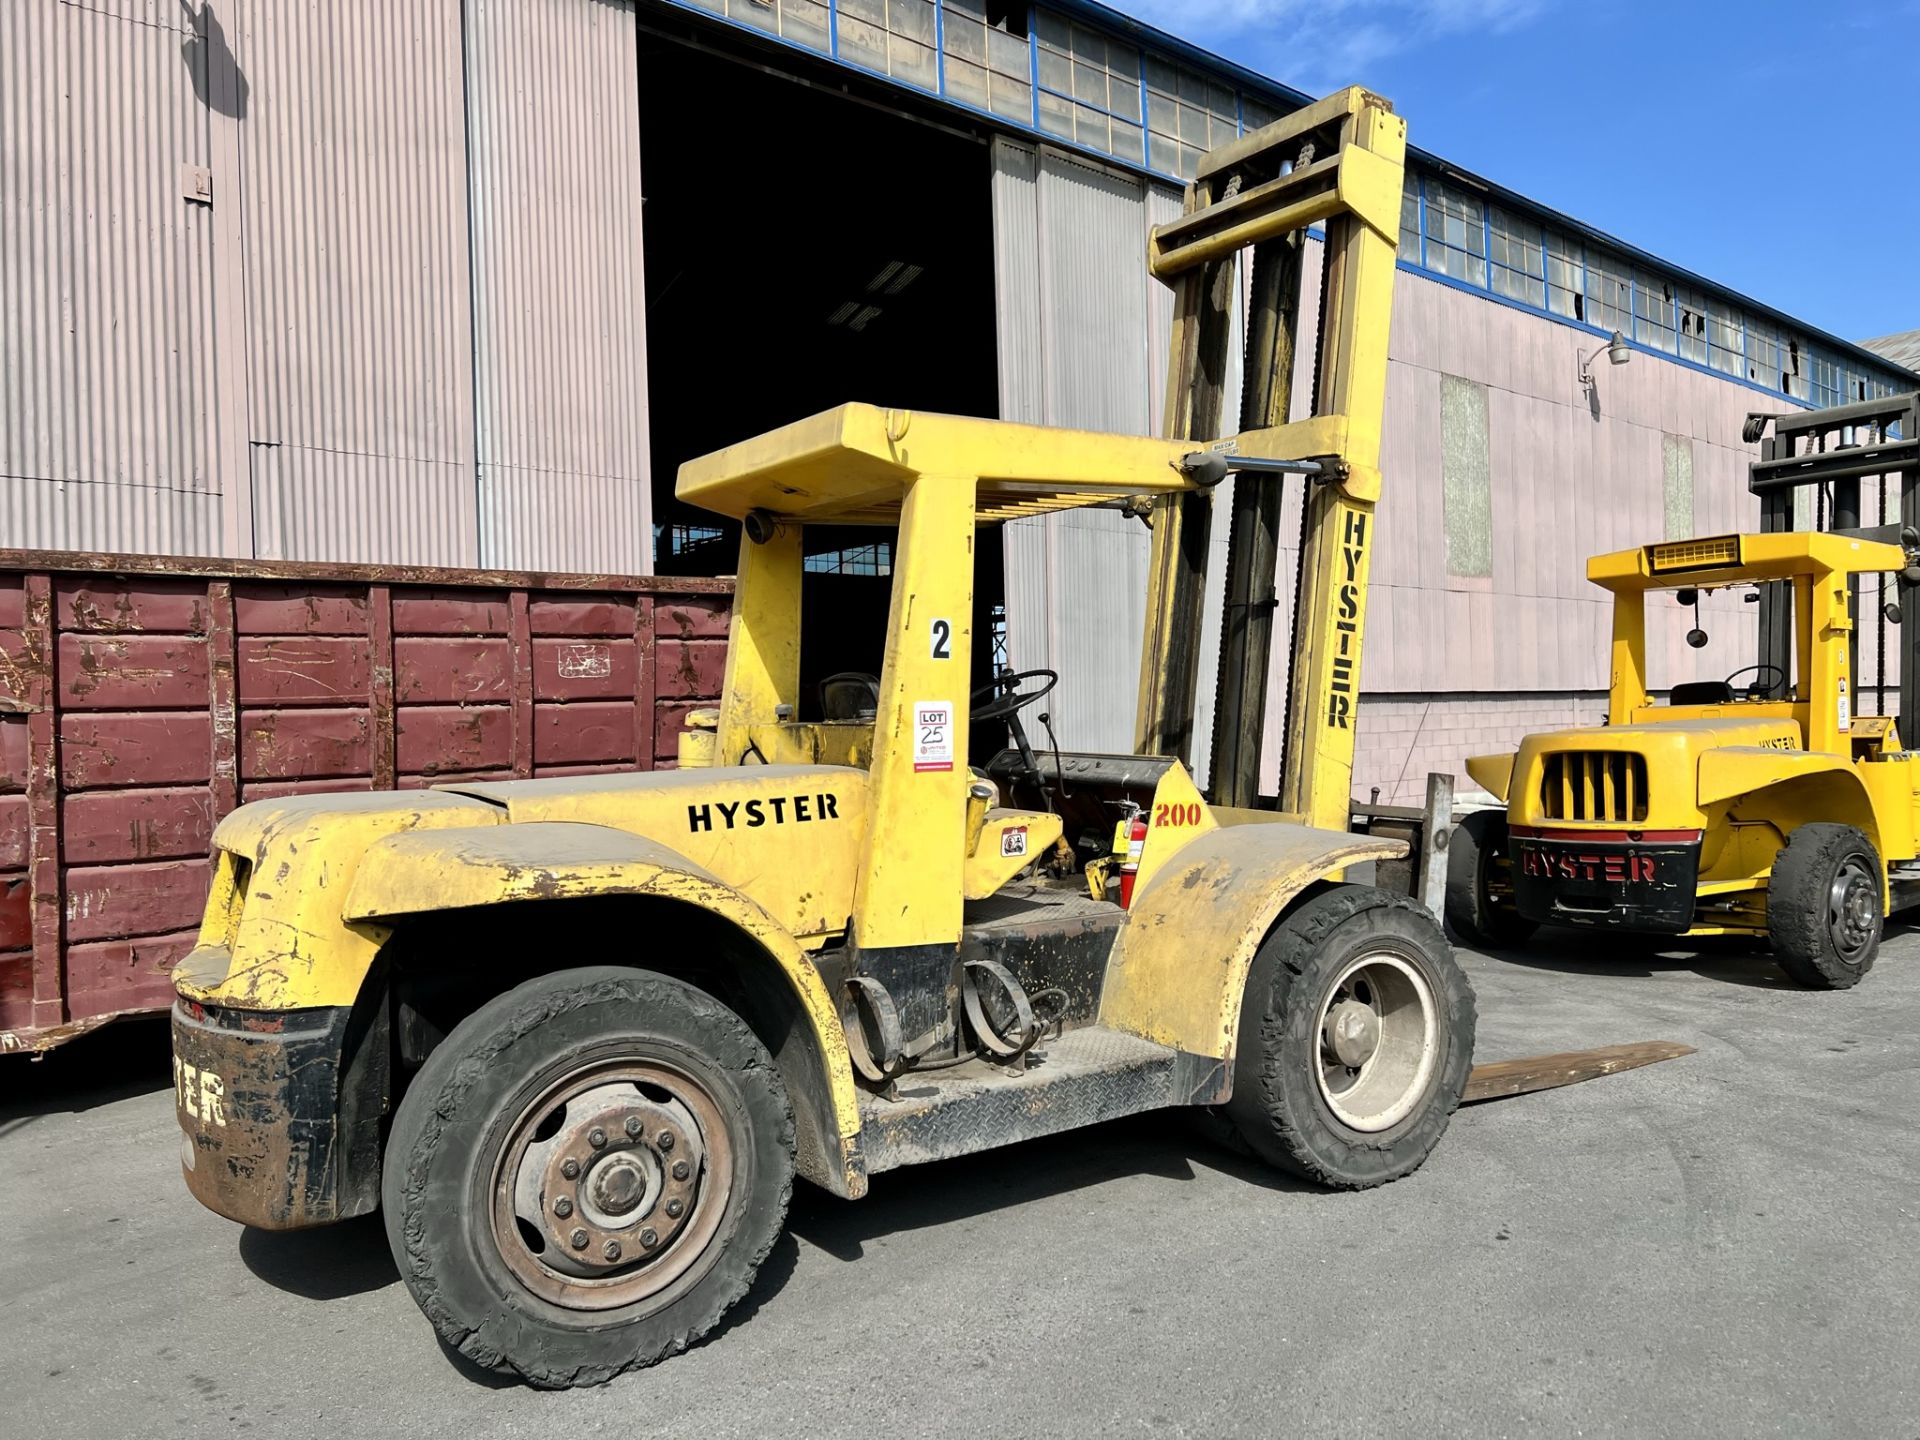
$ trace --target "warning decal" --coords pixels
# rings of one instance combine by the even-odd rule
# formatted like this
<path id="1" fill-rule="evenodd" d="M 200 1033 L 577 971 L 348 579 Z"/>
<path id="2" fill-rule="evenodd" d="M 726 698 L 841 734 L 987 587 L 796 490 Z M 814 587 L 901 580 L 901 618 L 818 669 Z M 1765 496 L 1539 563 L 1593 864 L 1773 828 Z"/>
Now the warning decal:
<path id="1" fill-rule="evenodd" d="M 953 707 L 949 702 L 917 702 L 914 709 L 916 742 L 914 768 L 916 772 L 951 771 L 954 767 Z"/>

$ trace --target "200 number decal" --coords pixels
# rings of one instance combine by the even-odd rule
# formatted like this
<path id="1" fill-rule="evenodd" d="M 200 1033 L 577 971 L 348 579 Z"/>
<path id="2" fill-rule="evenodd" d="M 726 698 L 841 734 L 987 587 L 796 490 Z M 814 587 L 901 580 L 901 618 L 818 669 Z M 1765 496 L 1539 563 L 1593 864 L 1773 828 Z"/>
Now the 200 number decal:
<path id="1" fill-rule="evenodd" d="M 1198 825 L 1202 821 L 1203 807 L 1199 802 L 1182 804 L 1160 804 L 1155 808 L 1154 826 L 1180 827 Z"/>

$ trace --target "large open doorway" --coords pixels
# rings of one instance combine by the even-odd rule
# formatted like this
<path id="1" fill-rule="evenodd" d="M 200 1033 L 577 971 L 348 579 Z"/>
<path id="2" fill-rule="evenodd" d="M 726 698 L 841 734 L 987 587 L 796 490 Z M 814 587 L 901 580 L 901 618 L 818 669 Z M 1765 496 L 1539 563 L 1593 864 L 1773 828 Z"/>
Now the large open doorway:
<path id="1" fill-rule="evenodd" d="M 864 95 L 858 78 L 797 53 L 693 29 L 672 33 L 641 25 L 639 61 L 651 434 L 656 567 L 661 573 L 728 574 L 737 566 L 738 527 L 673 500 L 674 479 L 681 461 L 849 400 L 986 417 L 998 414 L 989 137 L 902 114 L 899 91 L 876 84 Z M 858 529 L 812 542 L 803 650 L 824 672 L 877 669 L 891 573 L 892 534 Z M 996 543 L 978 579 L 976 667 L 984 671 L 1003 598 Z"/>

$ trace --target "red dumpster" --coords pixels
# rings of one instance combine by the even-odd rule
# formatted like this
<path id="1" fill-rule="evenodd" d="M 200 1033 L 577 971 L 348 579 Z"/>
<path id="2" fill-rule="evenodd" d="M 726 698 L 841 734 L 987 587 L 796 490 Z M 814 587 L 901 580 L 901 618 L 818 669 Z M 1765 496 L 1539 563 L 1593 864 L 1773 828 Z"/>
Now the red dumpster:
<path id="1" fill-rule="evenodd" d="M 192 943 L 204 898 L 212 826 L 239 802 L 291 792 L 426 786 L 447 779 L 580 773 L 671 765 L 685 712 L 719 695 L 731 594 L 730 581 L 238 561 L 0 549 L 0 1050 L 43 1050 L 116 1017 L 166 1008 L 170 968 Z"/>

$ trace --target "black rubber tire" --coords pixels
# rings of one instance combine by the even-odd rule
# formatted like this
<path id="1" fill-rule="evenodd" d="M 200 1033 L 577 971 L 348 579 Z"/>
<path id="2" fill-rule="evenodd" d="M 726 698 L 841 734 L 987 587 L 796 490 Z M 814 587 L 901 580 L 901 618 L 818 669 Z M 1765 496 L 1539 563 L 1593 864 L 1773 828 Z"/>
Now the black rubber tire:
<path id="1" fill-rule="evenodd" d="M 1845 989 L 1857 984 L 1873 966 L 1884 927 L 1884 876 L 1880 858 L 1865 834 L 1851 826 L 1817 822 L 1794 829 L 1774 863 L 1767 891 L 1767 922 L 1775 960 L 1791 980 L 1810 989 Z M 1839 871 L 1850 859 L 1863 861 L 1875 887 L 1876 919 L 1864 953 L 1850 960 L 1836 941 L 1828 921 L 1828 896 Z"/>
<path id="2" fill-rule="evenodd" d="M 1468 812 L 1452 828 L 1448 846 L 1448 872 L 1443 910 L 1447 931 L 1456 942 L 1477 949 L 1497 949 L 1522 944 L 1535 933 L 1538 923 L 1525 919 L 1511 905 L 1499 903 L 1489 892 L 1488 881 L 1492 866 L 1506 855 L 1507 819 L 1503 813 L 1489 810 Z"/>
<path id="3" fill-rule="evenodd" d="M 1472 1062 L 1476 1017 L 1475 996 L 1432 915 L 1411 900 L 1370 886 L 1332 885 L 1294 910 L 1269 933 L 1251 967 L 1239 1025 L 1232 1096 L 1222 1108 L 1243 1141 L 1260 1159 L 1301 1178 L 1335 1189 L 1365 1189 L 1403 1177 L 1419 1167 L 1442 1137 L 1464 1089 Z M 1366 1132 L 1348 1127 L 1329 1108 L 1317 1079 L 1321 1041 L 1318 1026 L 1321 1004 L 1346 963 L 1360 953 L 1385 948 L 1420 968 L 1436 1004 L 1438 1054 L 1424 1094 L 1405 1118 L 1387 1130 Z"/>
<path id="4" fill-rule="evenodd" d="M 458 1025 L 421 1067 L 397 1112 L 389 1136 L 383 1182 L 385 1225 L 396 1263 L 410 1291 L 446 1344 L 483 1368 L 516 1375 L 544 1389 L 596 1384 L 679 1352 L 703 1335 L 742 1297 L 782 1229 L 792 1190 L 794 1129 L 788 1095 L 767 1052 L 742 1019 L 710 996 L 678 980 L 643 971 L 597 966 L 541 976 L 495 998 Z M 642 1301 L 618 1311 L 572 1311 L 535 1296 L 502 1261 L 489 1218 L 492 1169 L 516 1117 L 539 1091 L 584 1059 L 665 1059 L 697 1076 L 726 1115 L 736 1175 L 719 1228 L 709 1243 L 718 1256 L 697 1283 L 659 1310 Z"/>

